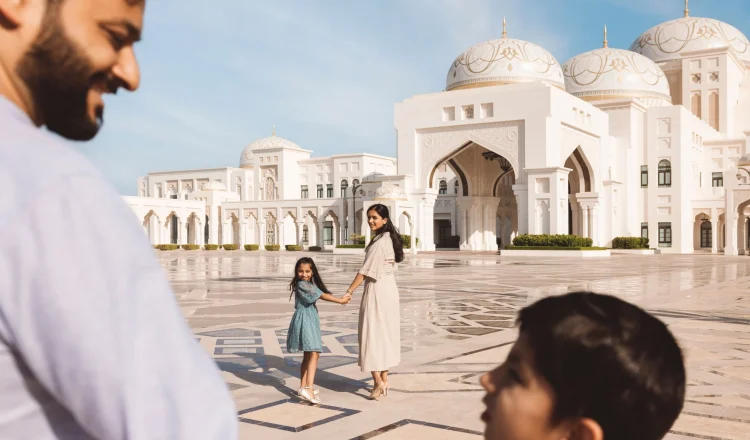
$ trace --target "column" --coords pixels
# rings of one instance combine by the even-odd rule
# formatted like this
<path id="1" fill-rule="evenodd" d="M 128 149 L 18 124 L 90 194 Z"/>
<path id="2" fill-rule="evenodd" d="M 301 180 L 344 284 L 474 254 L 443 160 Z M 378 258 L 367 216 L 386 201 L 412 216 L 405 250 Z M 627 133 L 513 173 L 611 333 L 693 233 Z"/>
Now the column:
<path id="1" fill-rule="evenodd" d="M 460 250 L 470 250 L 469 239 L 469 213 L 468 208 L 462 206 L 461 211 L 461 218 L 462 222 L 461 233 L 461 239 Z"/>
<path id="2" fill-rule="evenodd" d="M 285 239 L 284 235 L 285 229 L 284 225 L 285 225 L 283 221 L 278 221 L 276 225 L 277 230 L 276 233 L 276 237 L 277 243 L 275 244 L 281 245 L 280 246 L 283 251 L 285 244 Z"/>
<path id="3" fill-rule="evenodd" d="M 718 245 L 717 247 L 718 240 L 717 227 L 718 219 L 715 218 L 717 217 L 712 216 L 711 223 L 711 236 L 712 240 L 711 245 L 711 252 L 715 254 L 716 253 L 718 252 Z"/>
<path id="4" fill-rule="evenodd" d="M 334 222 L 334 227 L 336 230 L 334 246 L 345 244 L 346 240 L 344 233 L 345 233 L 344 228 L 345 222 Z"/>
<path id="5" fill-rule="evenodd" d="M 300 248 L 304 247 L 303 246 L 304 230 L 304 226 L 306 224 L 302 221 L 298 221 L 297 223 L 296 221 L 297 231 L 297 243 Z"/>
<path id="6" fill-rule="evenodd" d="M 738 215 L 737 228 L 736 226 L 737 232 L 737 246 L 739 255 L 744 255 L 746 247 L 746 216 L 742 214 Z"/>
<path id="7" fill-rule="evenodd" d="M 581 236 L 585 238 L 589 238 L 589 206 L 585 204 L 581 204 L 582 218 L 582 229 Z"/>
<path id="8" fill-rule="evenodd" d="M 193 221 L 196 225 L 196 244 L 200 246 L 206 245 L 205 241 L 204 232 L 204 223 L 197 219 Z"/>
<path id="9" fill-rule="evenodd" d="M 240 222 L 239 227 L 239 241 L 238 245 L 241 250 L 247 242 L 246 239 L 246 234 L 247 222 L 242 221 L 244 222 Z"/>
<path id="10" fill-rule="evenodd" d="M 232 223 L 229 221 L 225 221 L 222 225 L 222 245 L 225 244 L 233 244 L 233 232 Z"/>
<path id="11" fill-rule="evenodd" d="M 424 242 L 421 248 L 427 251 L 435 251 L 434 234 L 434 206 L 438 195 L 428 193 L 422 196 L 423 220 L 423 237 L 421 238 Z"/>
<path id="12" fill-rule="evenodd" d="M 259 239 L 258 237 L 259 250 L 264 251 L 265 251 L 266 239 L 266 222 L 264 221 L 259 221 L 258 225 L 259 229 Z"/>
<path id="13" fill-rule="evenodd" d="M 186 233 L 185 229 L 185 225 L 181 219 L 179 219 L 178 224 L 178 243 L 176 243 L 180 246 L 184 245 L 186 241 L 185 238 Z"/>
<path id="14" fill-rule="evenodd" d="M 590 237 L 593 241 L 593 246 L 598 246 L 598 237 L 597 214 L 597 205 L 595 204 L 591 206 L 590 211 L 591 222 L 590 227 Z"/>
<path id="15" fill-rule="evenodd" d="M 410 250 L 412 255 L 416 255 L 417 254 L 416 243 L 416 235 L 414 232 L 413 224 L 410 220 L 409 225 L 410 231 L 412 232 L 410 235 L 411 246 Z"/>
<path id="16" fill-rule="evenodd" d="M 209 244 L 219 244 L 219 235 L 218 237 L 219 230 L 219 226 L 220 220 L 218 214 L 218 208 L 215 204 L 209 207 L 209 236 L 207 240 Z"/>
<path id="17" fill-rule="evenodd" d="M 322 248 L 325 246 L 324 241 L 324 221 L 319 221 L 317 224 L 317 241 L 318 245 Z"/>
<path id="18" fill-rule="evenodd" d="M 519 184 L 511 186 L 516 197 L 517 213 L 517 230 L 518 234 L 529 234 L 529 217 L 530 213 L 529 210 L 528 189 L 527 185 L 517 185 Z"/>
<path id="19" fill-rule="evenodd" d="M 452 206 L 452 208 L 450 213 L 451 231 L 451 235 L 453 236 L 457 235 L 457 218 L 456 214 L 457 208 L 457 203 L 456 206 Z"/>
<path id="20" fill-rule="evenodd" d="M 725 226 L 726 240 L 726 244 L 724 252 L 724 255 L 728 255 L 733 256 L 738 255 L 738 250 L 737 245 L 738 239 L 737 232 L 738 214 L 730 211 L 726 215 L 727 221 Z"/>

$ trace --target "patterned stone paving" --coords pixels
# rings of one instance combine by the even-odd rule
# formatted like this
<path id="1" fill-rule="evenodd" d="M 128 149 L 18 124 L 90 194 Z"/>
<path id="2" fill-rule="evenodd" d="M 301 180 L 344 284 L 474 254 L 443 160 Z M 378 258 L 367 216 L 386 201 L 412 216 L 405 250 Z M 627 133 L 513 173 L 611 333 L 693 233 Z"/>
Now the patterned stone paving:
<path id="1" fill-rule="evenodd" d="M 492 254 L 430 253 L 408 258 L 397 274 L 401 293 L 402 363 L 391 375 L 392 394 L 376 403 L 367 399 L 371 378 L 357 369 L 357 315 L 361 289 L 348 306 L 319 302 L 324 346 L 315 383 L 321 388 L 322 406 L 312 407 L 295 400 L 300 356 L 285 352 L 286 329 L 293 310 L 287 288 L 298 253 L 198 251 L 157 253 L 178 295 L 178 300 L 200 344 L 214 357 L 236 399 L 242 439 L 421 439 L 479 439 L 482 431 L 479 375 L 502 362 L 517 334 L 512 325 L 517 310 L 541 297 L 581 289 L 613 294 L 644 307 L 664 320 L 676 334 L 687 355 L 689 385 L 686 407 L 668 439 L 748 439 L 750 422 L 750 258 L 705 255 L 679 256 L 618 256 L 587 261 L 564 259 L 509 259 Z M 336 294 L 343 293 L 360 265 L 363 257 L 312 253 L 327 285 Z"/>

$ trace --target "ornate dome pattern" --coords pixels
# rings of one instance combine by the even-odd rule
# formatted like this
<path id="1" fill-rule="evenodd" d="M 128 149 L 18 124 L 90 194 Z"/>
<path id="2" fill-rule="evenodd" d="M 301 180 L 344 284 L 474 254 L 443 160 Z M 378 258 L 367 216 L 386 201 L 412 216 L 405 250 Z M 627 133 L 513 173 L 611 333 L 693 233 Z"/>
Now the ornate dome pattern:
<path id="1" fill-rule="evenodd" d="M 541 81 L 564 89 L 564 83 L 562 71 L 558 62 L 551 54 L 541 47 L 533 43 L 515 39 L 505 37 L 481 43 L 472 47 L 457 57 L 451 66 L 447 75 L 446 84 L 446 91 L 467 88 L 536 81 Z"/>
<path id="2" fill-rule="evenodd" d="M 256 140 L 249 144 L 242 152 L 240 160 L 240 167 L 244 167 L 252 164 L 253 155 L 253 151 L 269 149 L 276 149 L 280 148 L 298 150 L 303 150 L 296 143 L 284 138 L 276 136 L 274 129 L 272 136 L 267 137 Z"/>
<path id="3" fill-rule="evenodd" d="M 648 30 L 632 43 L 629 49 L 643 55 L 656 62 L 662 62 L 679 59 L 681 53 L 716 48 L 731 47 L 737 55 L 746 65 L 750 65 L 750 42 L 746 36 L 736 28 L 721 21 L 707 18 L 686 16 L 681 18 L 663 23 Z"/>
<path id="4" fill-rule="evenodd" d="M 565 79 L 566 90 L 573 95 L 585 100 L 596 100 L 629 97 L 645 99 L 653 98 L 671 103 L 669 84 L 662 69 L 652 61 L 644 56 L 634 52 L 604 47 L 575 56 L 566 62 L 562 68 Z"/>
<path id="5" fill-rule="evenodd" d="M 390 200 L 394 200 L 407 201 L 408 197 L 404 190 L 400 187 L 389 183 L 385 183 L 385 184 L 376 189 L 374 195 L 374 201 Z"/>

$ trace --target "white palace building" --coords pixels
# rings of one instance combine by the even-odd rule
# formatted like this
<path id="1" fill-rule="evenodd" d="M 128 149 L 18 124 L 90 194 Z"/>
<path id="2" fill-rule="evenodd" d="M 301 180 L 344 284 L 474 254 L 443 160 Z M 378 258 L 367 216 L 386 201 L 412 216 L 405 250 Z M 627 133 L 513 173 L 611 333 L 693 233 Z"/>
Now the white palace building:
<path id="1" fill-rule="evenodd" d="M 125 197 L 154 244 L 271 244 L 331 247 L 346 243 L 351 233 L 368 235 L 364 212 L 373 203 L 386 203 L 402 232 L 419 239 L 414 251 L 454 248 L 475 251 L 495 250 L 519 234 L 573 234 L 590 237 L 596 246 L 608 246 L 617 236 L 648 236 L 652 245 L 667 253 L 720 252 L 733 256 L 749 248 L 750 162 L 746 158 L 750 127 L 750 42 L 738 29 L 721 21 L 690 16 L 687 5 L 683 17 L 655 26 L 636 38 L 628 50 L 608 47 L 605 34 L 603 44 L 562 64 L 537 44 L 508 37 L 504 23 L 502 37 L 470 47 L 449 65 L 445 91 L 412 97 L 395 105 L 397 159 L 363 153 L 317 158 L 293 142 L 275 135 L 253 142 L 241 153 L 239 167 L 151 173 L 138 180 L 138 197 Z"/>

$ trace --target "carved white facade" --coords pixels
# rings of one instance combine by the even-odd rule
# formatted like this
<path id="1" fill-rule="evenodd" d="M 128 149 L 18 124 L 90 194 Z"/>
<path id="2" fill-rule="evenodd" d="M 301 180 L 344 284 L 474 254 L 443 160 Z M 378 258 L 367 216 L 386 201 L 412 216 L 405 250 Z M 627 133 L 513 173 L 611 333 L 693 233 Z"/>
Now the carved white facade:
<path id="1" fill-rule="evenodd" d="M 365 209 L 377 201 L 388 204 L 400 229 L 419 239 L 418 248 L 423 251 L 445 248 L 492 252 L 518 234 L 574 234 L 592 238 L 594 246 L 609 246 L 616 236 L 646 236 L 661 252 L 688 253 L 696 251 L 736 253 L 748 250 L 750 190 L 744 188 L 748 166 L 737 168 L 750 137 L 750 42 L 738 29 L 716 20 L 686 16 L 649 29 L 626 50 L 607 47 L 606 30 L 603 47 L 575 56 L 562 65 L 541 46 L 508 37 L 504 28 L 502 38 L 481 43 L 460 54 L 448 68 L 445 91 L 412 97 L 394 105 L 398 160 L 365 154 L 316 158 L 292 142 L 274 135 L 252 143 L 242 152 L 239 168 L 153 173 L 139 181 L 140 197 L 127 198 L 154 240 L 232 243 L 331 245 L 345 242 L 349 232 L 366 234 Z M 355 206 L 350 195 L 341 199 L 341 181 L 351 186 L 355 178 L 362 183 Z M 146 220 L 167 229 L 170 233 L 153 234 L 154 226 Z M 159 207 L 152 201 L 172 198 Z M 204 235 L 189 230 L 204 227 Z"/>

